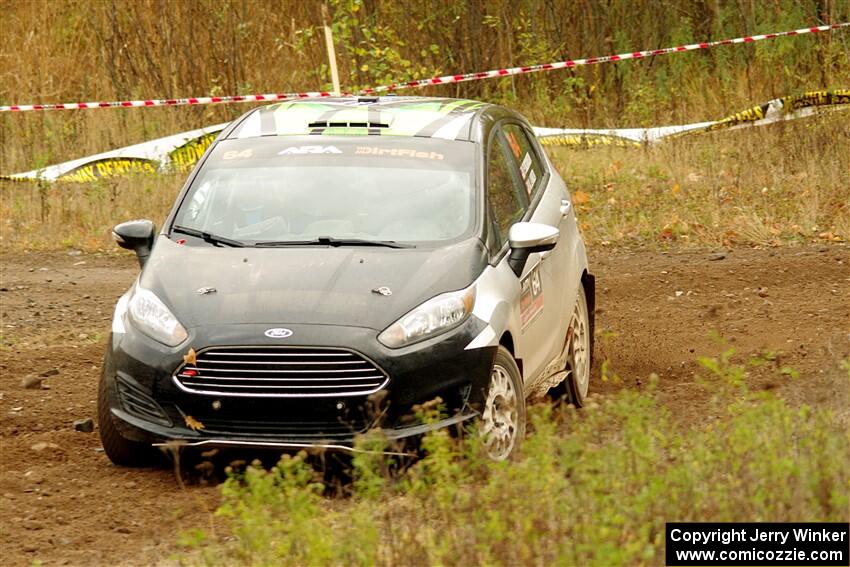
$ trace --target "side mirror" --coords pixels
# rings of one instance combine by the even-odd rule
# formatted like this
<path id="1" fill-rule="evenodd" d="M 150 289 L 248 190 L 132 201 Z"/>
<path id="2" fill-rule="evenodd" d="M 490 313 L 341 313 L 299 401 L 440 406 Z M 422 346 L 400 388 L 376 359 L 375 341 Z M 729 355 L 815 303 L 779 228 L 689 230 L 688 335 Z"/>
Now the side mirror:
<path id="1" fill-rule="evenodd" d="M 515 274 L 520 276 L 531 253 L 545 252 L 553 249 L 558 241 L 560 233 L 558 228 L 544 224 L 527 222 L 519 222 L 510 227 L 509 238 L 510 253 L 508 262 Z"/>
<path id="2" fill-rule="evenodd" d="M 149 220 L 132 220 L 116 225 L 112 231 L 112 235 L 117 244 L 123 248 L 135 251 L 139 261 L 140 267 L 144 266 L 150 254 L 153 245 L 155 234 L 155 224 Z"/>

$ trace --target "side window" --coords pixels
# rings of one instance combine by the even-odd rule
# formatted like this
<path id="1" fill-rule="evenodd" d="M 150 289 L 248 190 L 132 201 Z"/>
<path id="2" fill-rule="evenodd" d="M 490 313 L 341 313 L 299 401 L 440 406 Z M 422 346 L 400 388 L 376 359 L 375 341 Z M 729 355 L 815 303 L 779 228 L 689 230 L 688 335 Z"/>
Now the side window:
<path id="1" fill-rule="evenodd" d="M 508 149 L 501 135 L 497 133 L 490 145 L 487 168 L 487 189 L 490 211 L 494 218 L 491 227 L 496 234 L 492 242 L 495 247 L 492 251 L 496 252 L 507 242 L 509 227 L 523 218 L 528 205 L 528 196 L 524 189 L 519 183 L 508 160 Z"/>
<path id="2" fill-rule="evenodd" d="M 544 176 L 543 165 L 531 142 L 525 129 L 516 124 L 507 124 L 502 127 L 511 150 L 510 153 L 518 169 L 528 195 L 531 196 L 540 184 Z"/>

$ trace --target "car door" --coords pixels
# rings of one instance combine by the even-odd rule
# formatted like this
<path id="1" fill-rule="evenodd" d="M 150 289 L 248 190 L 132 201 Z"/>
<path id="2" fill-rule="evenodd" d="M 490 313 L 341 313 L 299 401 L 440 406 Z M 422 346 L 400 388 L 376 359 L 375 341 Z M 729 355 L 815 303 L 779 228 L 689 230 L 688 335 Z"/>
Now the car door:
<path id="1" fill-rule="evenodd" d="M 557 226 L 559 220 L 540 207 L 551 205 L 551 199 L 542 188 L 546 182 L 542 167 L 532 174 L 529 166 L 521 169 L 522 151 L 517 162 L 516 148 L 500 127 L 491 134 L 488 151 L 487 172 L 487 190 L 490 221 L 488 244 L 499 262 L 507 262 L 508 235 L 511 225 L 524 220 Z M 523 377 L 526 382 L 540 374 L 549 362 L 559 354 L 568 322 L 563 324 L 564 332 L 559 338 L 557 329 L 561 327 L 562 303 L 558 279 L 559 275 L 554 260 L 561 257 L 548 257 L 535 253 L 530 256 L 518 281 L 520 288 L 519 300 L 515 306 L 519 329 L 514 330 L 515 357 L 522 359 Z M 534 180 L 527 187 L 526 182 L 530 176 Z M 526 169 L 525 176 L 521 175 L 522 169 Z M 535 181 L 534 175 L 541 175 Z"/>
<path id="2" fill-rule="evenodd" d="M 571 295 L 569 273 L 571 262 L 571 248 L 566 241 L 567 234 L 571 234 L 569 223 L 569 200 L 565 188 L 560 184 L 554 184 L 545 159 L 528 128 L 519 122 L 502 123 L 502 129 L 511 151 L 510 156 L 529 195 L 531 212 L 529 221 L 558 227 L 561 232 L 562 242 L 551 251 L 540 254 L 541 279 L 546 284 L 545 305 L 552 315 L 541 332 L 544 336 L 536 337 L 547 345 L 546 351 L 551 355 L 546 362 L 556 359 L 564 348 L 569 322 L 570 306 L 565 303 Z M 549 372 L 557 372 L 564 368 L 550 368 Z"/>

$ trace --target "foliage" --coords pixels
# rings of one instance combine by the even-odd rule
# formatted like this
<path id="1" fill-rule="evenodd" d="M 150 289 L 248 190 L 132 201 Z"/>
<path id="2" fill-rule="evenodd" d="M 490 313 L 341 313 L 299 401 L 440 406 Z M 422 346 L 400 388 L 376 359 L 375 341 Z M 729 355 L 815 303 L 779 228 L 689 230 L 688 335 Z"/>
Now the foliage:
<path id="1" fill-rule="evenodd" d="M 768 393 L 750 393 L 740 380 L 749 367 L 731 364 L 731 350 L 717 359 L 702 359 L 705 386 L 716 392 L 711 416 L 697 426 L 682 428 L 649 393 L 624 390 L 601 403 L 593 402 L 586 408 L 535 406 L 530 413 L 533 426 L 520 458 L 510 463 L 487 462 L 474 435 L 460 442 L 443 431 L 431 433 L 422 441 L 427 455 L 404 473 L 388 476 L 387 458 L 365 453 L 353 460 L 353 495 L 337 500 L 324 495 L 321 479 L 302 455 L 286 457 L 268 471 L 258 464 L 230 477 L 222 487 L 224 502 L 217 514 L 227 519 L 234 537 L 220 540 L 195 536 L 186 539 L 185 561 L 205 564 L 296 565 L 478 565 L 630 565 L 663 563 L 664 523 L 670 521 L 847 521 L 850 439 L 836 419 L 807 407 L 792 407 Z"/>
<path id="2" fill-rule="evenodd" d="M 0 35 L 0 54 L 4 59 L 4 78 L 0 85 L 0 104 L 279 92 L 330 89 L 330 82 L 322 28 L 321 2 L 266 0 L 197 0 L 189 3 L 152 0 L 97 2 L 74 0 L 2 1 L 4 33 Z M 689 0 L 623 0 L 601 4 L 583 0 L 447 0 L 380 2 L 373 0 L 329 0 L 330 23 L 334 31 L 343 89 L 431 76 L 602 55 L 850 20 L 850 3 L 813 0 L 776 0 L 696 2 Z M 598 127 L 689 122 L 714 118 L 759 102 L 809 89 L 843 87 L 850 70 L 847 30 L 746 45 L 517 77 L 429 88 L 413 93 L 476 98 L 510 104 L 541 125 Z M 19 172 L 230 119 L 245 111 L 245 104 L 185 108 L 157 108 L 5 115 L 0 122 L 0 173 Z"/>

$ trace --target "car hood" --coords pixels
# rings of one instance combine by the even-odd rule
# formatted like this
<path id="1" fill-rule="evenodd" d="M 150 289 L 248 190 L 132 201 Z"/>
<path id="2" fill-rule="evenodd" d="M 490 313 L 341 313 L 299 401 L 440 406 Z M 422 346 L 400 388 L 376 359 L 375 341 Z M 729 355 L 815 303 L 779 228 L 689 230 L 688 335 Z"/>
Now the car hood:
<path id="1" fill-rule="evenodd" d="M 140 278 L 140 285 L 155 292 L 171 309 L 185 327 L 262 323 L 271 325 L 308 324 L 355 326 L 381 330 L 424 301 L 441 293 L 465 288 L 473 282 L 486 266 L 487 253 L 479 239 L 473 238 L 444 247 L 399 249 L 345 246 L 341 247 L 237 248 L 180 245 L 160 235 Z M 389 288 L 391 296 L 372 291 L 382 287 Z M 214 292 L 200 293 L 201 288 L 214 288 Z"/>

